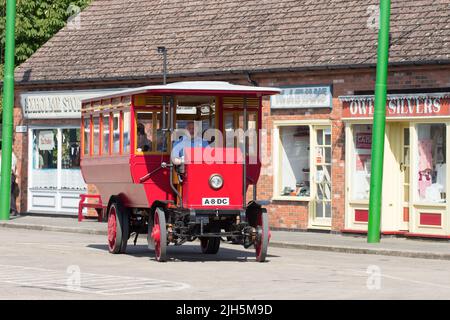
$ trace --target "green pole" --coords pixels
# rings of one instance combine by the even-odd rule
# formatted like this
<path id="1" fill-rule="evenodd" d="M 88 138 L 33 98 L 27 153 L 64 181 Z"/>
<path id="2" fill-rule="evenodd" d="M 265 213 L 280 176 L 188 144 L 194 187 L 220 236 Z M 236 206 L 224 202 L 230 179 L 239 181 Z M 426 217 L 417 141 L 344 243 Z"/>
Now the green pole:
<path id="1" fill-rule="evenodd" d="M 383 163 L 384 159 L 385 126 L 386 116 L 387 84 L 388 71 L 389 49 L 390 10 L 390 0 L 380 0 L 380 23 L 378 45 L 378 56 L 375 95 L 375 104 L 373 124 L 372 157 L 370 188 L 369 217 L 368 226 L 368 243 L 380 243 L 380 238 L 381 212 L 382 202 Z"/>
<path id="2" fill-rule="evenodd" d="M 16 0 L 7 0 L 6 5 L 6 34 L 5 57 L 4 77 L 3 98 L 2 143 L 1 173 L 0 196 L 0 220 L 9 220 L 10 212 L 11 174 L 12 150 L 13 120 L 14 94 L 14 77 L 15 55 L 15 27 L 16 5 Z"/>

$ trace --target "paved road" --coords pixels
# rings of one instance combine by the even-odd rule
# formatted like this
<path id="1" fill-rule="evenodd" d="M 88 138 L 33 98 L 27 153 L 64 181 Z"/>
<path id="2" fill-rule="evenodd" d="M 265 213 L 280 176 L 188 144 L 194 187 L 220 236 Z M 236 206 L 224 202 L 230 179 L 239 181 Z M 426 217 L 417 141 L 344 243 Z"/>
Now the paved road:
<path id="1" fill-rule="evenodd" d="M 157 263 L 146 246 L 145 237 L 141 238 L 136 247 L 130 246 L 127 255 L 112 255 L 107 252 L 104 236 L 22 230 L 0 230 L 0 299 L 298 299 L 450 299 L 450 261 L 413 259 L 407 258 L 308 251 L 293 249 L 270 248 L 269 263 L 256 263 L 253 250 L 245 250 L 239 246 L 224 244 L 217 256 L 202 255 L 198 244 L 189 244 L 178 247 L 170 247 L 171 262 Z"/>

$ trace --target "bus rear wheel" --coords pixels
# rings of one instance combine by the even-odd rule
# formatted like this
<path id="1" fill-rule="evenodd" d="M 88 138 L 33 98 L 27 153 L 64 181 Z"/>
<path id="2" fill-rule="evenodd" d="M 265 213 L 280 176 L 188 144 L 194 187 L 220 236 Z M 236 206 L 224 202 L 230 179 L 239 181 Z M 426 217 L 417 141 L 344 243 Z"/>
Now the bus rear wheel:
<path id="1" fill-rule="evenodd" d="M 126 250 L 128 238 L 129 228 L 129 217 L 124 207 L 118 202 L 113 202 L 109 208 L 108 213 L 108 248 L 110 253 L 115 254 L 124 253 Z"/>

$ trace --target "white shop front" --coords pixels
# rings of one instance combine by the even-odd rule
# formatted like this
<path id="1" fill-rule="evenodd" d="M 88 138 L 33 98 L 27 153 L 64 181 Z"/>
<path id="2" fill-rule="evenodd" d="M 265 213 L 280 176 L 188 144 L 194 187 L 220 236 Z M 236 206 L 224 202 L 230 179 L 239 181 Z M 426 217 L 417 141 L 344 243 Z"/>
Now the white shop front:
<path id="1" fill-rule="evenodd" d="M 386 127 L 384 156 L 384 176 L 383 180 L 381 229 L 384 234 L 400 234 L 411 236 L 450 238 L 450 220 L 447 191 L 450 172 L 445 167 L 450 154 L 450 150 L 447 146 L 450 138 L 450 93 L 427 93 L 427 94 L 389 95 L 386 107 Z M 343 119 L 346 124 L 346 201 L 345 230 L 350 231 L 367 231 L 370 181 L 373 107 L 374 101 L 373 96 L 349 96 L 340 98 L 343 104 Z"/>
<path id="2" fill-rule="evenodd" d="M 73 215 L 77 213 L 80 194 L 87 193 L 87 187 L 82 176 L 80 168 L 80 139 L 81 99 L 102 94 L 116 90 L 90 90 L 88 91 L 28 92 L 21 94 L 21 104 L 23 112 L 25 126 L 20 127 L 22 131 L 28 135 L 28 152 L 23 154 L 28 156 L 27 181 L 27 211 L 33 213 L 53 213 Z"/>

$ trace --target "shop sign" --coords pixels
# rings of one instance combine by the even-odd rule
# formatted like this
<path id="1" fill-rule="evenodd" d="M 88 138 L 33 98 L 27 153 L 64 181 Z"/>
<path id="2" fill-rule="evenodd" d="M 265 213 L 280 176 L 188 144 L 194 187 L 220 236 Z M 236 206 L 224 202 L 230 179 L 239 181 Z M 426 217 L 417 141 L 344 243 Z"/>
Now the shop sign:
<path id="1" fill-rule="evenodd" d="M 43 119 L 66 118 L 81 118 L 81 103 L 82 99 L 91 98 L 102 95 L 109 92 L 114 92 L 118 89 L 109 90 L 73 91 L 45 92 L 30 92 L 21 94 L 21 104 L 25 118 L 30 119 Z"/>
<path id="2" fill-rule="evenodd" d="M 302 86 L 300 87 L 296 87 L 282 88 L 280 94 L 278 95 L 271 96 L 271 109 L 284 109 L 307 108 L 332 108 L 332 97 L 331 86 Z"/>
<path id="3" fill-rule="evenodd" d="M 39 150 L 44 151 L 52 151 L 55 147 L 54 132 L 51 130 L 48 130 L 44 131 L 40 131 L 39 133 L 38 142 Z"/>
<path id="4" fill-rule="evenodd" d="M 356 148 L 359 149 L 371 149 L 372 141 L 372 133 L 368 132 L 367 133 L 363 132 L 360 132 L 356 134 Z"/>
<path id="5" fill-rule="evenodd" d="M 27 126 L 16 126 L 15 132 L 18 133 L 26 133 L 27 131 Z"/>
<path id="6" fill-rule="evenodd" d="M 391 95 L 387 96 L 386 115 L 387 118 L 391 117 L 393 118 L 402 117 L 406 118 L 411 117 L 429 117 L 450 116 L 450 94 L 432 94 L 428 95 L 408 95 L 404 96 L 396 95 Z M 343 118 L 372 118 L 374 113 L 374 96 L 351 96 L 349 97 L 340 97 L 340 99 L 343 103 Z"/>

